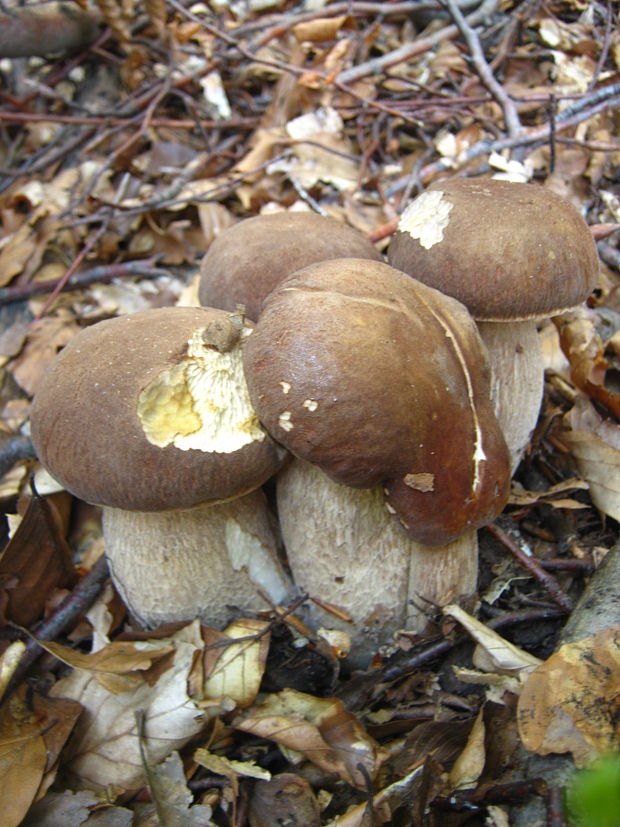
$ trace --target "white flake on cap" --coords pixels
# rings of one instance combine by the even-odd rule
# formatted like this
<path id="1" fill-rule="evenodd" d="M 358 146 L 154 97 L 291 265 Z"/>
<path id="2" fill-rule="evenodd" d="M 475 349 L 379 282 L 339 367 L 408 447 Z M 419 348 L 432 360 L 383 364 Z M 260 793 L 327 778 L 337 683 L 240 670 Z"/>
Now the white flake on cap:
<path id="1" fill-rule="evenodd" d="M 443 233 L 449 223 L 449 215 L 454 205 L 444 197 L 444 193 L 439 189 L 422 193 L 404 210 L 398 225 L 398 231 L 409 234 L 413 239 L 417 239 L 423 248 L 429 249 L 443 240 Z"/>

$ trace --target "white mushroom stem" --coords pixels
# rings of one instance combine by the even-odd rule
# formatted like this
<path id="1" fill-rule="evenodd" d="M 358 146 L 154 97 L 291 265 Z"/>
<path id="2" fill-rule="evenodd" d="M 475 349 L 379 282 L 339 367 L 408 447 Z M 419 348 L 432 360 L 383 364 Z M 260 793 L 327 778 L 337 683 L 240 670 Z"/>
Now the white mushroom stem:
<path id="1" fill-rule="evenodd" d="M 191 620 L 197 617 L 210 626 L 221 629 L 233 616 L 270 608 L 261 591 L 274 603 L 285 603 L 291 594 L 292 586 L 279 561 L 276 543 L 264 494 L 258 490 L 227 503 L 167 512 L 133 512 L 107 507 L 103 510 L 103 527 L 106 552 L 113 581 L 120 595 L 132 614 L 144 627 L 151 628 L 169 622 Z"/>
<path id="2" fill-rule="evenodd" d="M 478 328 L 488 351 L 492 374 L 491 395 L 495 413 L 509 449 L 511 457 L 511 468 L 513 475 L 522 458 L 538 419 L 543 394 L 544 380 L 544 366 L 536 322 L 531 320 L 516 322 L 478 322 Z"/>
<path id="3" fill-rule="evenodd" d="M 311 595 L 338 607 L 350 615 L 352 622 L 344 621 L 315 605 L 311 609 L 312 625 L 345 630 L 351 637 L 351 650 L 346 664 L 364 669 L 381 646 L 391 643 L 397 630 L 405 628 L 420 632 L 427 623 L 427 612 L 458 597 L 475 592 L 477 580 L 477 540 L 475 531 L 447 546 L 435 548 L 425 547 L 408 539 L 385 508 L 381 489 L 355 489 L 334 482 L 315 466 L 295 458 L 277 477 L 278 510 L 284 544 L 296 585 Z"/>

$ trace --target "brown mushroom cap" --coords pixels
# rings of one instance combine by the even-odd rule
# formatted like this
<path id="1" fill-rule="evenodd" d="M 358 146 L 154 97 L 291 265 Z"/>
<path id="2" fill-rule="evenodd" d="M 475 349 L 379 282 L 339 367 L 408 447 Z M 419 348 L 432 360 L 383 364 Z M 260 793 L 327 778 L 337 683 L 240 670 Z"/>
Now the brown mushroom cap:
<path id="1" fill-rule="evenodd" d="M 88 502 L 131 510 L 149 511 L 191 507 L 202 502 L 227 500 L 258 487 L 281 466 L 285 453 L 264 431 L 251 407 L 241 365 L 241 349 L 251 329 L 222 310 L 178 307 L 150 310 L 97 323 L 76 335 L 55 360 L 36 392 L 31 415 L 32 438 L 39 458 L 55 478 L 72 493 Z"/>
<path id="2" fill-rule="evenodd" d="M 334 258 L 353 257 L 381 260 L 381 255 L 367 238 L 356 230 L 332 218 L 326 218 L 310 212 L 283 212 L 257 216 L 243 221 L 227 229 L 212 243 L 202 261 L 199 300 L 202 305 L 234 311 L 238 305 L 243 305 L 248 318 L 257 321 L 263 300 L 285 276 L 312 263 Z"/>
<path id="3" fill-rule="evenodd" d="M 494 518 L 505 504 L 509 482 L 509 454 L 490 405 L 489 373 L 485 352 L 473 321 L 462 304 L 379 262 L 343 258 L 311 265 L 285 279 L 265 301 L 261 317 L 244 350 L 244 366 L 253 405 L 268 431 L 294 454 L 317 465 L 334 480 L 354 487 L 386 486 L 389 506 L 394 508 L 411 539 L 438 546 Z"/>
<path id="4" fill-rule="evenodd" d="M 531 184 L 520 184 L 492 179 L 477 180 L 453 178 L 435 184 L 415 199 L 404 211 L 388 251 L 388 258 L 391 265 L 461 301 L 476 319 L 492 321 L 546 317 L 581 304 L 593 290 L 598 277 L 597 250 L 590 230 L 577 210 L 550 190 Z"/>

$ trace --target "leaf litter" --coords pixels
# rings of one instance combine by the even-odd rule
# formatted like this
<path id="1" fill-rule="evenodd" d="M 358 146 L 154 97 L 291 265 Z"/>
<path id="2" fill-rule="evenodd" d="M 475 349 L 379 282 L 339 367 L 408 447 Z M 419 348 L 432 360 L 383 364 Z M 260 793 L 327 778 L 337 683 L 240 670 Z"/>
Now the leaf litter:
<path id="1" fill-rule="evenodd" d="M 603 558 L 616 555 L 620 509 L 617 364 L 620 335 L 617 169 L 620 44 L 610 4 L 487 2 L 464 10 L 464 26 L 450 4 L 276 3 L 99 2 L 96 9 L 79 4 L 87 24 L 80 34 L 48 14 L 52 58 L 28 28 L 32 5 L 19 14 L 24 58 L 0 60 L 5 90 L 0 93 L 0 425 L 7 472 L 0 488 L 13 533 L 0 559 L 2 623 L 0 738 L 0 804 L 5 824 L 245 824 L 260 827 L 277 814 L 301 825 L 453 824 L 465 810 L 474 824 L 517 824 L 523 798 L 543 800 L 537 771 L 518 756 L 519 739 L 532 754 L 570 753 L 578 766 L 620 747 L 614 710 L 618 701 L 618 613 L 606 591 L 606 629 L 559 647 L 565 615 L 534 571 L 553 572 L 558 590 L 575 600 Z M 440 612 L 431 606 L 425 634 L 401 632 L 395 644 L 378 653 L 369 670 L 349 675 L 327 645 L 284 606 L 216 631 L 193 625 L 137 633 L 108 588 L 94 563 L 101 551 L 100 527 L 88 528 L 82 511 L 33 496 L 27 480 L 41 469 L 17 440 L 27 435 L 30 400 L 48 364 L 82 326 L 123 313 L 176 303 L 195 304 L 199 260 L 218 233 L 241 218 L 267 211 L 314 210 L 367 232 L 383 250 L 406 201 L 443 175 L 491 175 L 548 186 L 573 203 L 600 235 L 600 284 L 585 306 L 541 328 L 548 377 L 539 423 L 514 481 L 506 516 L 532 566 L 520 569 L 494 534 L 481 531 L 479 601 Z M 41 637 L 40 658 L 24 665 L 34 637 Z M 0 54 L 12 54 L 0 31 Z M 588 616 L 580 603 L 571 618 Z"/>

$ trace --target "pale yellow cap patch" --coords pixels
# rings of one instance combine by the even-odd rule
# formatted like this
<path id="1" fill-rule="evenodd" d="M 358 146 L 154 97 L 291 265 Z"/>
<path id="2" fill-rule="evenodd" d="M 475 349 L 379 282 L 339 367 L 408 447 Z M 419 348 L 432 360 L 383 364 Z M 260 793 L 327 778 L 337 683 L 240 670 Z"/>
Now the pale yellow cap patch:
<path id="1" fill-rule="evenodd" d="M 244 328 L 237 345 L 224 353 L 204 343 L 204 329 L 197 329 L 189 340 L 186 355 L 180 363 L 162 372 L 143 389 L 139 397 L 137 412 L 146 437 L 153 445 L 163 448 L 171 444 L 182 450 L 196 449 L 206 452 L 231 453 L 252 442 L 265 440 L 265 433 L 251 404 L 242 366 L 242 343 L 252 331 Z"/>

